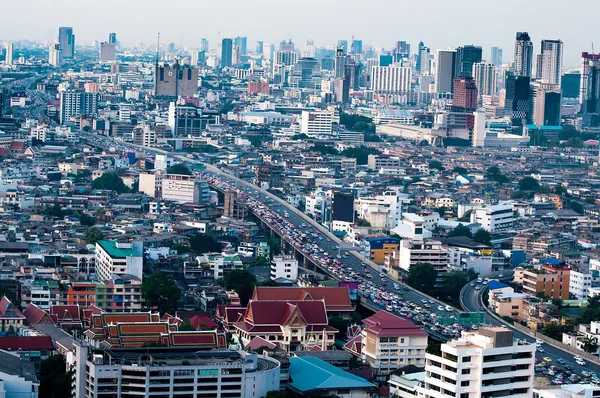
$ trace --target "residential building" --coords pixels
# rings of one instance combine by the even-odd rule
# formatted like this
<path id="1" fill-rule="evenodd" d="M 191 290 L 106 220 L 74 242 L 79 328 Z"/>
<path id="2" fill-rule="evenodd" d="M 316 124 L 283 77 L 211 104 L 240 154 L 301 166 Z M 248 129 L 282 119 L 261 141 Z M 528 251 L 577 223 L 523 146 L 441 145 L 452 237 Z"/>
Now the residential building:
<path id="1" fill-rule="evenodd" d="M 116 44 L 114 43 L 103 42 L 100 44 L 100 48 L 99 61 L 102 62 L 112 62 L 116 61 Z"/>
<path id="2" fill-rule="evenodd" d="M 574 296 L 579 300 L 587 300 L 589 295 L 589 290 L 592 286 L 592 274 L 590 273 L 579 272 L 574 270 L 570 270 L 569 289 L 569 293 Z"/>
<path id="3" fill-rule="evenodd" d="M 70 121 L 72 117 L 85 116 L 97 116 L 99 95 L 98 93 L 88 93 L 88 92 L 69 90 L 71 91 L 62 91 L 60 94 L 60 123 L 64 124 Z"/>
<path id="4" fill-rule="evenodd" d="M 298 260 L 292 256 L 280 255 L 278 256 L 274 256 L 271 262 L 271 268 L 270 277 L 272 281 L 282 280 L 297 281 L 298 277 Z"/>
<path id="5" fill-rule="evenodd" d="M 96 269 L 98 277 L 101 281 L 112 280 L 113 276 L 123 276 L 127 274 L 132 275 L 141 280 L 143 275 L 143 261 L 142 242 L 132 243 L 127 243 L 101 240 L 96 243 Z"/>
<path id="6" fill-rule="evenodd" d="M 535 351 L 535 344 L 524 344 L 513 339 L 513 334 L 511 330 L 498 327 L 483 327 L 475 332 L 462 332 L 461 338 L 442 344 L 441 349 L 441 355 L 427 354 L 425 370 L 426 374 L 424 386 L 420 390 L 424 398 L 444 398 L 450 396 L 468 398 L 490 398 L 496 396 L 509 396 L 517 398 L 531 398 L 534 379 Z"/>
<path id="7" fill-rule="evenodd" d="M 514 50 L 514 59 L 513 70 L 515 76 L 532 77 L 533 49 L 533 44 L 528 33 L 526 32 L 517 32 Z"/>
<path id="8" fill-rule="evenodd" d="M 491 55 L 490 60 L 492 64 L 499 68 L 502 66 L 502 55 L 503 51 L 501 48 L 497 47 L 491 47 Z"/>
<path id="9" fill-rule="evenodd" d="M 420 240 L 402 239 L 398 253 L 398 266 L 407 272 L 409 271 L 411 266 L 418 264 L 430 264 L 435 267 L 437 274 L 436 285 L 442 286 L 446 274 L 449 270 L 449 250 L 443 247 L 441 241 L 431 240 Z"/>
<path id="10" fill-rule="evenodd" d="M 72 367 L 74 371 L 73 395 L 82 398 L 89 398 L 109 393 L 119 396 L 142 394 L 151 395 L 159 393 L 171 396 L 175 394 L 188 394 L 192 396 L 208 395 L 220 397 L 236 396 L 243 398 L 265 397 L 269 391 L 278 391 L 280 386 L 280 362 L 273 358 L 242 352 L 224 350 L 200 351 L 196 348 L 152 348 L 117 350 L 95 348 L 75 343 Z M 160 361 L 152 360 L 154 354 Z M 127 362 L 123 361 L 124 356 L 128 358 Z"/>
<path id="11" fill-rule="evenodd" d="M 333 122 L 333 112 L 327 111 L 302 111 L 300 123 L 300 133 L 308 135 L 310 137 L 317 137 L 323 135 L 329 136 L 332 134 Z"/>
<path id="12" fill-rule="evenodd" d="M 408 93 L 411 87 L 412 71 L 410 67 L 403 67 L 398 64 L 394 64 L 390 66 L 373 66 L 371 72 L 371 90 L 380 94 L 399 94 Z"/>
<path id="13" fill-rule="evenodd" d="M 455 76 L 456 54 L 456 50 L 449 49 L 447 50 L 437 50 L 435 62 L 436 67 L 435 80 L 435 91 L 439 93 L 453 93 L 453 85 Z"/>
<path id="14" fill-rule="evenodd" d="M 548 298 L 566 300 L 569 298 L 570 277 L 570 267 L 565 263 L 561 261 L 549 258 L 544 263 L 540 269 L 524 269 L 522 272 L 522 280 L 523 292 L 532 296 L 542 296 Z M 517 274 L 515 271 L 515 278 L 517 278 Z"/>
<path id="15" fill-rule="evenodd" d="M 455 78 L 469 77 L 473 77 L 472 73 L 473 71 L 473 65 L 482 61 L 482 48 L 478 46 L 470 45 L 465 45 L 456 49 L 455 74 Z"/>
<path id="16" fill-rule="evenodd" d="M 368 167 L 370 170 L 391 169 L 395 169 L 404 167 L 408 166 L 406 160 L 395 156 L 385 155 L 381 155 L 369 154 L 368 157 Z"/>
<path id="17" fill-rule="evenodd" d="M 541 81 L 544 83 L 556 85 L 560 85 L 562 72 L 563 48 L 563 42 L 560 40 L 542 40 L 541 45 L 542 64 L 541 69 Z"/>
<path id="18" fill-rule="evenodd" d="M 209 188 L 207 183 L 198 180 L 195 176 L 174 174 L 166 174 L 162 179 L 162 198 L 167 201 L 172 201 L 178 203 L 193 203 L 191 204 L 206 203 L 209 201 Z"/>
<path id="19" fill-rule="evenodd" d="M 598 54 L 583 52 L 582 55 L 580 71 L 580 84 L 579 99 L 580 111 L 583 113 L 600 113 L 600 54 Z"/>
<path id="20" fill-rule="evenodd" d="M 533 123 L 537 126 L 561 126 L 562 122 L 561 117 L 561 101 L 562 97 L 560 87 L 555 84 L 535 83 L 533 86 Z"/>
<path id="21" fill-rule="evenodd" d="M 410 200 L 406 194 L 401 194 L 395 190 L 383 191 L 383 193 L 372 197 L 362 197 L 355 199 L 354 206 L 355 211 L 358 218 L 368 221 L 372 228 L 389 230 L 395 228 L 401 220 L 403 211 L 409 204 Z"/>
<path id="22" fill-rule="evenodd" d="M 13 43 L 7 43 L 5 47 L 5 59 L 4 64 L 8 66 L 11 66 L 13 63 L 13 53 L 14 47 Z"/>
<path id="23" fill-rule="evenodd" d="M 488 295 L 489 308 L 499 316 L 502 317 L 509 317 L 515 319 L 522 315 L 525 308 L 525 300 L 528 295 L 521 293 L 515 293 L 513 288 L 498 281 L 493 280 L 488 283 L 489 294 Z"/>
<path id="24" fill-rule="evenodd" d="M 198 68 L 190 65 L 180 65 L 176 62 L 173 66 L 167 64 L 160 66 L 157 64 L 155 68 L 154 83 L 154 93 L 156 97 L 191 97 L 197 94 L 198 90 Z"/>
<path id="25" fill-rule="evenodd" d="M 473 73 L 472 73 L 478 93 L 481 96 L 488 95 L 492 96 L 497 94 L 497 70 L 496 66 L 492 63 L 480 62 L 473 65 Z"/>
<path id="26" fill-rule="evenodd" d="M 0 350 L 0 396 L 8 398 L 13 397 L 20 397 L 37 398 L 40 383 L 36 375 L 36 368 L 30 359 L 21 357 L 16 353 Z"/>
<path id="27" fill-rule="evenodd" d="M 391 237 L 383 236 L 375 236 L 364 238 L 369 244 L 369 259 L 377 264 L 384 264 L 385 257 L 392 254 L 392 252 L 399 250 L 400 239 Z"/>
<path id="28" fill-rule="evenodd" d="M 61 49 L 60 44 L 56 43 L 50 43 L 48 49 L 49 49 L 49 53 L 48 60 L 49 65 L 56 67 L 60 67 L 62 64 L 62 53 Z"/>
<path id="29" fill-rule="evenodd" d="M 471 215 L 471 223 L 477 223 L 481 225 L 483 229 L 489 232 L 496 232 L 514 228 L 513 227 L 514 219 L 513 207 L 510 205 L 505 205 L 500 204 L 496 205 L 490 205 L 483 207 L 473 209 Z"/>
<path id="30" fill-rule="evenodd" d="M 478 92 L 475 80 L 470 77 L 459 77 L 454 80 L 452 107 L 452 112 L 472 112 L 477 109 Z"/>

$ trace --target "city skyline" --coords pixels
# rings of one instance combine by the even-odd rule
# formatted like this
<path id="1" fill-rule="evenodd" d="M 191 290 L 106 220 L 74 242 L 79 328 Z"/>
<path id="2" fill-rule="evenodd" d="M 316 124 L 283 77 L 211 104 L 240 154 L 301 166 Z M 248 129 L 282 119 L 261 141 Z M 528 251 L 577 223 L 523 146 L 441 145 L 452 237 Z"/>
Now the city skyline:
<path id="1" fill-rule="evenodd" d="M 509 0 L 501 7 L 492 8 L 465 0 L 449 4 L 436 0 L 425 5 L 419 4 L 387 4 L 381 1 L 369 4 L 369 8 L 364 11 L 355 0 L 345 4 L 343 9 L 333 2 L 318 2 L 311 0 L 301 9 L 293 11 L 295 19 L 280 18 L 282 10 L 275 2 L 267 1 L 260 10 L 248 4 L 198 4 L 187 0 L 178 2 L 168 8 L 152 7 L 153 2 L 130 1 L 126 5 L 109 0 L 100 6 L 86 2 L 67 0 L 51 6 L 40 0 L 27 3 L 12 3 L 3 8 L 8 11 L 0 15 L 0 40 L 14 41 L 19 40 L 56 41 L 58 26 L 72 26 L 77 37 L 77 44 L 84 44 L 105 40 L 109 32 L 116 32 L 122 44 L 132 46 L 139 41 L 148 46 L 155 46 L 157 31 L 161 32 L 161 43 L 174 42 L 190 49 L 200 47 L 202 37 L 208 38 L 213 49 L 222 38 L 247 36 L 250 50 L 259 39 L 266 43 L 277 43 L 290 36 L 300 50 L 306 40 L 314 40 L 317 46 L 334 47 L 339 40 L 361 39 L 365 44 L 392 50 L 397 40 L 405 40 L 415 48 L 420 41 L 433 50 L 472 44 L 484 47 L 484 59 L 489 61 L 490 47 L 495 46 L 505 49 L 504 62 L 513 61 L 509 55 L 514 44 L 514 34 L 518 31 L 528 31 L 534 44 L 535 53 L 539 52 L 541 40 L 562 40 L 564 44 L 564 67 L 578 66 L 582 51 L 591 52 L 593 42 L 600 42 L 600 34 L 596 41 L 587 28 L 593 21 L 593 13 L 572 14 L 566 3 L 555 0 L 543 2 L 544 8 L 554 10 L 543 18 L 532 18 L 543 3 L 538 0 L 524 4 Z M 112 3 L 119 6 L 120 12 L 113 15 L 101 11 L 111 9 Z M 22 25 L 14 15 L 28 15 L 28 23 Z M 246 23 L 248 17 L 254 20 L 263 20 L 269 23 Z M 465 18 L 469 24 L 455 24 L 456 18 Z M 396 18 L 406 14 L 413 15 L 417 18 Z M 363 18 L 364 23 L 354 23 L 354 18 Z M 500 27 L 490 29 L 495 19 Z M 87 20 L 90 15 L 94 16 L 92 24 Z M 591 7 L 594 3 L 590 0 L 584 0 Z M 370 21 L 378 28 L 373 30 Z M 30 13 L 34 8 L 40 13 Z M 131 15 L 139 16 L 133 21 Z M 213 18 L 220 14 L 224 18 Z"/>

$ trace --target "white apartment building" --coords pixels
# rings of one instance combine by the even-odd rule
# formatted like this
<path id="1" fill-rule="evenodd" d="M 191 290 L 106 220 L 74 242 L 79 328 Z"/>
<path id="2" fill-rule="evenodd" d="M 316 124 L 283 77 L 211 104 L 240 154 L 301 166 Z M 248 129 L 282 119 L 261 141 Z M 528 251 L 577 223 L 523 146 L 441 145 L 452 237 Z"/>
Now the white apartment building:
<path id="1" fill-rule="evenodd" d="M 437 224 L 440 218 L 439 214 L 436 212 L 429 212 L 420 214 L 412 213 L 403 213 L 400 221 L 396 227 L 391 231 L 397 234 L 404 239 L 408 239 L 417 241 L 421 241 L 432 236 L 431 230 L 433 230 Z"/>
<path id="2" fill-rule="evenodd" d="M 489 232 L 497 232 L 513 228 L 514 218 L 513 208 L 512 205 L 505 205 L 499 204 L 497 205 L 490 205 L 474 209 L 471 214 L 470 223 L 478 223 L 482 225 L 482 228 Z"/>
<path id="3" fill-rule="evenodd" d="M 146 349 L 132 349 L 125 352 L 115 352 L 75 343 L 71 367 L 74 371 L 73 396 L 81 398 L 89 398 L 103 396 L 169 396 L 257 398 L 266 396 L 269 391 L 278 391 L 280 387 L 280 363 L 276 359 L 240 351 L 220 350 L 203 351 L 162 348 L 157 358 L 152 358 L 152 348 L 149 354 Z M 124 360 L 126 354 L 128 361 Z"/>
<path id="4" fill-rule="evenodd" d="M 145 194 L 154 198 L 162 198 L 162 180 L 165 173 L 159 170 L 153 173 L 139 173 L 139 191 Z"/>
<path id="5" fill-rule="evenodd" d="M 300 133 L 308 135 L 309 137 L 313 137 L 323 135 L 332 135 L 334 113 L 327 111 L 302 111 L 300 126 Z"/>
<path id="6" fill-rule="evenodd" d="M 403 208 L 406 208 L 410 202 L 410 200 L 407 195 L 399 193 L 397 190 L 384 191 L 383 194 L 372 197 L 365 197 L 357 198 L 354 205 L 357 217 L 367 220 L 373 228 L 380 229 L 392 229 L 396 227 L 400 221 Z"/>
<path id="7" fill-rule="evenodd" d="M 403 67 L 397 64 L 387 66 L 373 66 L 371 72 L 371 90 L 380 94 L 398 94 L 410 92 L 412 76 L 412 69 L 409 67 Z"/>
<path id="8" fill-rule="evenodd" d="M 408 165 L 405 160 L 395 156 L 391 156 L 370 154 L 368 157 L 368 168 L 371 170 L 390 169 L 394 169 L 403 168 Z"/>
<path id="9" fill-rule="evenodd" d="M 446 273 L 449 269 L 449 251 L 444 247 L 440 241 L 433 240 L 425 241 L 419 241 L 407 239 L 403 239 L 400 244 L 398 256 L 399 260 L 399 267 L 408 272 L 413 265 L 426 263 L 434 266 L 437 272 L 438 283 L 442 284 Z"/>
<path id="10" fill-rule="evenodd" d="M 184 203 L 207 203 L 209 200 L 210 193 L 208 185 L 204 182 L 198 181 L 195 176 L 172 174 L 166 174 L 162 180 L 162 198 L 167 201 L 171 201 L 183 204 Z"/>
<path id="11" fill-rule="evenodd" d="M 523 344 L 514 340 L 512 330 L 496 327 L 482 327 L 476 332 L 462 332 L 462 337 L 456 340 L 449 341 L 441 346 L 441 356 L 430 354 L 426 354 L 425 379 L 425 386 L 420 389 L 424 398 L 489 398 L 503 396 L 514 398 L 531 398 L 534 380 L 535 344 Z"/>
<path id="12" fill-rule="evenodd" d="M 157 170 L 167 170 L 165 169 L 171 166 L 175 163 L 174 159 L 166 155 L 161 155 L 157 154 L 155 157 L 154 165 L 154 169 Z"/>
<path id="13" fill-rule="evenodd" d="M 497 69 L 495 65 L 483 61 L 478 63 L 473 64 L 473 77 L 478 91 L 478 95 L 482 96 L 485 95 L 490 95 L 488 96 L 496 95 L 497 79 Z"/>
<path id="14" fill-rule="evenodd" d="M 580 300 L 587 300 L 589 295 L 589 289 L 592 285 L 592 273 L 584 273 L 573 270 L 572 269 L 570 273 L 569 288 L 569 293 L 574 295 Z"/>
<path id="15" fill-rule="evenodd" d="M 544 387 L 537 387 L 533 389 L 533 398 L 594 398 L 600 396 L 600 387 L 589 384 L 563 384 L 561 385 L 555 385 Z"/>
<path id="16" fill-rule="evenodd" d="M 56 67 L 60 67 L 62 64 L 62 58 L 61 53 L 62 53 L 61 49 L 60 44 L 56 43 L 50 43 L 49 46 L 49 52 L 48 61 L 49 65 Z"/>
<path id="17" fill-rule="evenodd" d="M 331 205 L 330 201 L 324 191 L 319 191 L 311 195 L 305 196 L 305 213 L 313 217 L 317 222 L 322 223 L 326 221 L 327 210 Z"/>
<path id="18" fill-rule="evenodd" d="M 60 91 L 60 124 L 63 124 L 67 122 L 73 117 L 84 115 L 97 115 L 99 95 L 98 93 L 89 93 L 81 91 Z"/>
<path id="19" fill-rule="evenodd" d="M 96 271 L 100 281 L 112 280 L 112 275 L 122 276 L 127 274 L 132 275 L 142 280 L 143 274 L 143 246 L 142 242 L 130 243 L 126 243 L 103 240 L 96 242 L 95 256 L 96 254 Z"/>
<path id="20" fill-rule="evenodd" d="M 293 281 L 297 281 L 298 277 L 298 260 L 292 256 L 281 255 L 277 256 L 274 256 L 271 262 L 271 270 L 270 274 L 271 280 L 284 279 Z"/>

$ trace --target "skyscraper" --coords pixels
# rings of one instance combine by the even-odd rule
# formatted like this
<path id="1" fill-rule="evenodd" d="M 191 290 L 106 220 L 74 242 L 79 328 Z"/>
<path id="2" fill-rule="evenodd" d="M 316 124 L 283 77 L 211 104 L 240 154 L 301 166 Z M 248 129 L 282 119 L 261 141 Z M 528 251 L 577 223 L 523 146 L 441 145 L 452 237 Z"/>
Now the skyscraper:
<path id="1" fill-rule="evenodd" d="M 454 80 L 452 112 L 472 112 L 476 110 L 477 106 L 478 91 L 474 79 L 470 77 L 459 77 Z"/>
<path id="2" fill-rule="evenodd" d="M 335 78 L 342 78 L 342 80 L 345 76 L 346 66 L 346 58 L 345 53 L 343 48 L 338 48 L 336 52 L 335 65 Z"/>
<path id="3" fill-rule="evenodd" d="M 581 75 L 579 101 L 582 113 L 600 113 L 600 54 L 591 54 L 583 51 L 580 70 Z"/>
<path id="4" fill-rule="evenodd" d="M 202 38 L 200 47 L 201 51 L 208 52 L 209 50 L 209 43 L 208 39 L 204 38 Z"/>
<path id="5" fill-rule="evenodd" d="M 513 70 L 515 76 L 521 76 L 532 77 L 533 48 L 533 44 L 528 33 L 526 32 L 517 32 L 516 37 L 514 53 L 514 59 Z"/>
<path id="6" fill-rule="evenodd" d="M 482 48 L 478 46 L 470 45 L 464 45 L 466 46 L 456 48 L 455 75 L 457 77 L 463 76 L 468 77 L 472 77 L 473 64 L 477 63 L 482 61 Z"/>
<path id="7" fill-rule="evenodd" d="M 221 66 L 224 67 L 228 67 L 232 66 L 233 62 L 233 40 L 229 38 L 224 38 L 223 40 L 222 38 L 221 59 Z"/>
<path id="8" fill-rule="evenodd" d="M 417 58 L 416 65 L 416 73 L 424 75 L 429 74 L 430 70 L 430 49 L 424 45 L 424 43 L 420 41 L 418 48 Z"/>
<path id="9" fill-rule="evenodd" d="M 506 116 L 511 118 L 513 126 L 522 126 L 531 123 L 532 119 L 531 110 L 530 77 L 526 76 L 518 76 L 511 72 L 507 72 L 505 86 L 506 90 L 504 108 Z"/>
<path id="10" fill-rule="evenodd" d="M 412 79 L 410 67 L 401 67 L 398 63 L 391 66 L 373 66 L 371 73 L 371 90 L 380 94 L 398 94 L 407 93 L 410 91 L 411 79 Z"/>
<path id="11" fill-rule="evenodd" d="M 361 40 L 353 40 L 352 47 L 352 52 L 353 54 L 362 55 L 363 53 L 363 41 Z"/>
<path id="12" fill-rule="evenodd" d="M 109 33 L 109 38 L 108 43 L 111 44 L 117 44 L 117 34 L 113 32 L 114 33 Z"/>
<path id="13" fill-rule="evenodd" d="M 495 47 L 491 47 L 491 56 L 490 60 L 492 64 L 493 64 L 497 67 L 501 67 L 502 65 L 502 55 L 503 51 L 501 48 Z"/>
<path id="14" fill-rule="evenodd" d="M 533 80 L 538 80 L 542 78 L 543 60 L 543 55 L 540 53 L 536 54 L 535 55 L 535 62 L 533 70 L 532 79 Z"/>
<path id="15" fill-rule="evenodd" d="M 347 54 L 348 52 L 348 41 L 346 40 L 338 40 L 337 47 L 338 49 L 342 49 L 343 50 L 343 54 Z"/>
<path id="16" fill-rule="evenodd" d="M 262 55 L 263 53 L 264 46 L 264 42 L 262 41 L 257 41 L 256 52 L 257 54 Z"/>
<path id="17" fill-rule="evenodd" d="M 239 52 L 241 56 L 243 56 L 247 55 L 247 37 L 243 37 L 239 36 L 234 38 L 233 45 L 239 47 Z"/>
<path id="18" fill-rule="evenodd" d="M 9 43 L 6 45 L 5 56 L 5 65 L 12 65 L 13 63 L 13 43 Z"/>
<path id="19" fill-rule="evenodd" d="M 100 62 L 112 62 L 116 60 L 116 44 L 114 43 L 102 42 L 100 46 Z"/>
<path id="20" fill-rule="evenodd" d="M 533 122 L 538 126 L 561 126 L 561 91 L 558 85 L 539 82 L 533 85 Z"/>
<path id="21" fill-rule="evenodd" d="M 61 48 L 60 44 L 56 43 L 51 43 L 49 46 L 49 54 L 48 63 L 53 66 L 55 67 L 59 67 L 62 65 Z"/>
<path id="22" fill-rule="evenodd" d="M 496 69 L 495 65 L 490 63 L 485 62 L 481 62 L 473 65 L 473 76 L 479 95 L 496 95 L 496 86 L 497 76 Z"/>
<path id="23" fill-rule="evenodd" d="M 456 51 L 452 49 L 448 49 L 444 50 L 436 50 L 436 62 L 435 85 L 435 91 L 439 93 L 453 93 L 453 87 L 455 74 L 456 55 Z"/>
<path id="24" fill-rule="evenodd" d="M 75 36 L 73 33 L 73 27 L 60 27 L 59 32 L 58 41 L 61 47 L 62 53 L 62 59 L 69 59 L 74 57 L 75 49 Z"/>
<path id="25" fill-rule="evenodd" d="M 395 47 L 394 52 L 395 54 L 399 54 L 404 57 L 409 57 L 410 55 L 410 44 L 409 44 L 405 41 L 397 41 Z M 423 42 L 419 43 L 422 44 L 422 43 Z"/>
<path id="26" fill-rule="evenodd" d="M 541 80 L 545 83 L 554 84 L 560 84 L 563 53 L 563 42 L 560 40 L 542 40 L 541 44 L 542 62 Z"/>
<path id="27" fill-rule="evenodd" d="M 62 91 L 60 94 L 60 123 L 63 124 L 69 122 L 71 117 L 74 117 L 84 115 L 97 115 L 99 93 L 91 93 L 80 91 Z"/>

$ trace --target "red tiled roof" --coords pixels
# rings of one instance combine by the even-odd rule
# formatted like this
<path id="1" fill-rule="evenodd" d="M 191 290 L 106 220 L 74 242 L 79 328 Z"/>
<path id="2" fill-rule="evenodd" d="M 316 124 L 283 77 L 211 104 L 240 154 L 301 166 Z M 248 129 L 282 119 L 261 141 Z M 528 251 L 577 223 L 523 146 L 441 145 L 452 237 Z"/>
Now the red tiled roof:
<path id="1" fill-rule="evenodd" d="M 81 322 L 81 317 L 79 305 L 54 305 L 50 307 L 50 315 L 56 315 L 59 323 L 68 321 L 73 322 Z"/>
<path id="2" fill-rule="evenodd" d="M 324 301 L 251 301 L 248 305 L 244 318 L 254 325 L 282 325 L 289 321 L 294 310 L 298 309 L 307 324 L 328 324 Z"/>
<path id="3" fill-rule="evenodd" d="M 349 292 L 347 287 L 312 287 L 308 288 L 302 287 L 256 287 L 251 300 L 260 301 L 266 300 L 269 301 L 290 301 L 313 300 L 324 300 L 326 305 L 327 311 L 354 311 L 350 298 Z"/>
<path id="4" fill-rule="evenodd" d="M 419 327 L 408 321 L 388 312 L 381 310 L 372 316 L 363 320 L 363 322 L 366 326 L 366 332 L 374 335 L 386 337 L 398 337 L 405 336 L 409 337 L 416 336 L 427 336 L 427 333 Z"/>
<path id="5" fill-rule="evenodd" d="M 270 342 L 266 340 L 259 336 L 255 336 L 246 346 L 246 350 L 255 350 L 262 347 L 266 347 L 271 349 L 277 347 L 278 345 L 272 342 Z"/>
<path id="6" fill-rule="evenodd" d="M 29 324 L 38 324 L 42 322 L 45 317 L 50 323 L 54 321 L 49 317 L 47 313 L 34 304 L 30 304 L 25 310 L 23 314 L 26 318 Z"/>
<path id="7" fill-rule="evenodd" d="M 12 302 L 5 296 L 4 295 L 0 301 L 0 316 L 7 316 L 12 317 L 19 318 L 24 316 L 20 310 L 12 304 Z"/>
<path id="8" fill-rule="evenodd" d="M 35 350 L 47 350 L 51 351 L 54 350 L 54 346 L 52 340 L 50 336 L 27 336 L 25 337 L 0 337 L 0 349 L 5 350 L 9 350 L 13 351 L 20 350 L 26 351 Z"/>
<path id="9" fill-rule="evenodd" d="M 189 318 L 189 321 L 192 326 L 195 330 L 202 330 L 209 329 L 213 330 L 218 328 L 219 325 L 209 316 L 194 316 L 191 318 Z"/>
<path id="10" fill-rule="evenodd" d="M 344 350 L 354 355 L 359 356 L 362 354 L 362 335 L 358 335 L 346 343 L 343 347 Z"/>
<path id="11" fill-rule="evenodd" d="M 12 141 L 10 147 L 11 150 L 19 151 L 23 151 L 25 147 L 25 142 L 23 141 Z"/>

